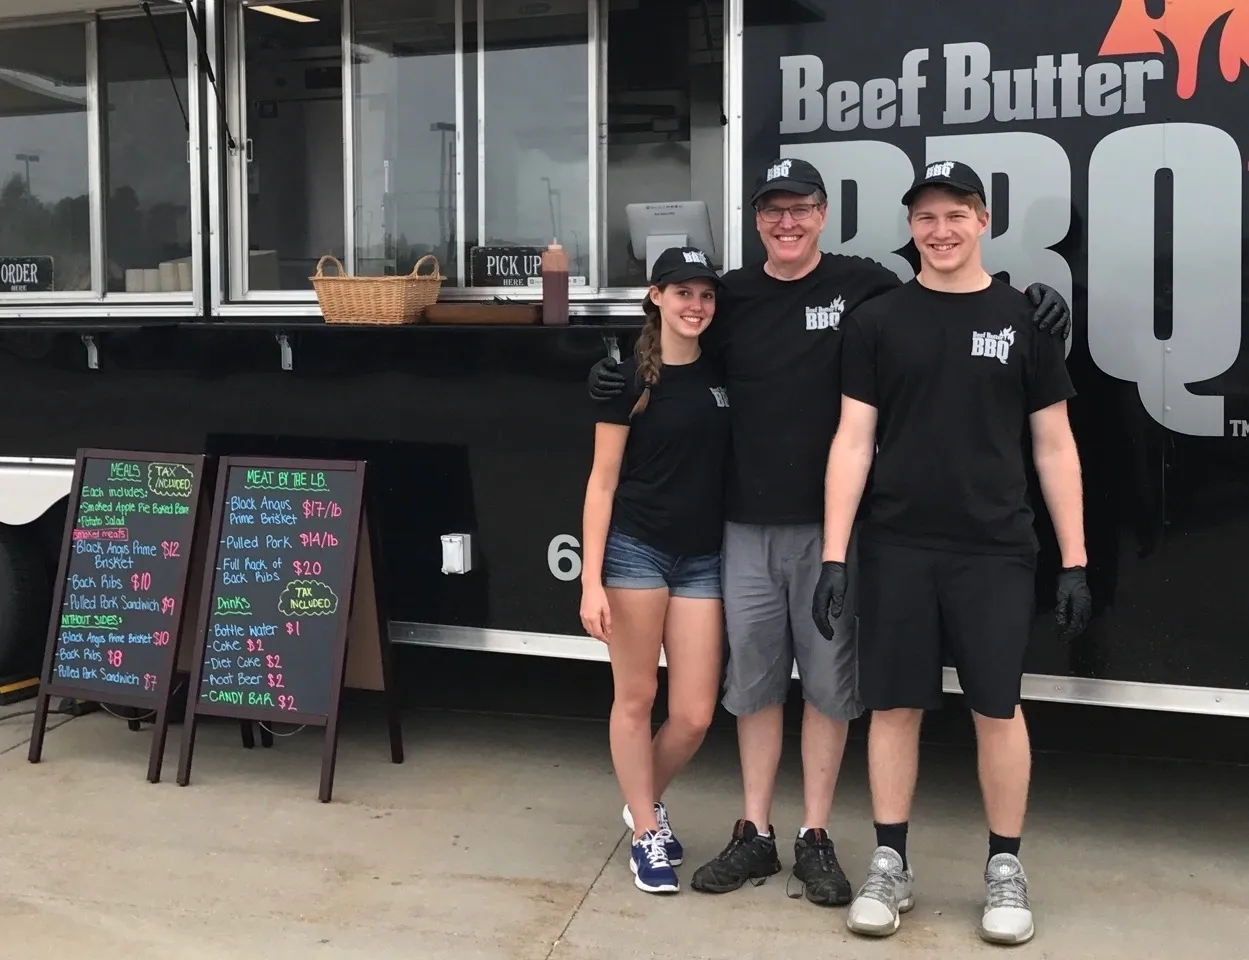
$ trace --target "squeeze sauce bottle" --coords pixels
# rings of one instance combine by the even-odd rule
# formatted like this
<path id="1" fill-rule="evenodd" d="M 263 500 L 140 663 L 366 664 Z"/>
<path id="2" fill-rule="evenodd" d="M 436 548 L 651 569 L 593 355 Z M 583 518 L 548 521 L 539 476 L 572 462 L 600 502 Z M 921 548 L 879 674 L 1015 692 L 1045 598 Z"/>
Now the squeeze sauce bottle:
<path id="1" fill-rule="evenodd" d="M 566 251 L 554 239 L 541 258 L 540 268 L 542 279 L 543 302 L 542 311 L 542 324 L 547 325 L 567 325 L 569 321 L 569 261 Z"/>

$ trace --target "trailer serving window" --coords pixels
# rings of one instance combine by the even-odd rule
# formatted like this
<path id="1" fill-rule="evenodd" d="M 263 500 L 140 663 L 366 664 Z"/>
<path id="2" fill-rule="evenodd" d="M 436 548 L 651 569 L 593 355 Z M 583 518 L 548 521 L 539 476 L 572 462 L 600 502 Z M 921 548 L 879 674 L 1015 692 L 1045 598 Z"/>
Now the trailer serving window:
<path id="1" fill-rule="evenodd" d="M 218 279 L 225 313 L 316 310 L 309 279 L 322 255 L 332 254 L 354 275 L 403 274 L 428 253 L 438 258 L 447 298 L 538 297 L 533 279 L 540 250 L 555 238 L 569 251 L 574 299 L 625 303 L 633 311 L 647 275 L 648 252 L 680 239 L 702 246 L 723 263 L 725 227 L 724 17 L 722 0 L 425 0 L 210 0 L 210 26 L 220 20 L 226 116 L 238 149 L 220 145 L 228 243 Z M 225 144 L 220 118 L 212 115 L 213 145 Z"/>
<path id="2" fill-rule="evenodd" d="M 193 202 L 192 141 L 194 98 L 190 76 L 193 69 L 185 11 L 175 5 L 153 4 L 146 15 L 134 3 L 125 10 L 72 11 L 32 18 L 0 20 L 0 316 L 82 316 L 85 310 L 102 308 L 110 315 L 194 311 L 198 217 Z M 4 11 L 44 12 L 69 5 L 61 0 L 14 0 Z"/>

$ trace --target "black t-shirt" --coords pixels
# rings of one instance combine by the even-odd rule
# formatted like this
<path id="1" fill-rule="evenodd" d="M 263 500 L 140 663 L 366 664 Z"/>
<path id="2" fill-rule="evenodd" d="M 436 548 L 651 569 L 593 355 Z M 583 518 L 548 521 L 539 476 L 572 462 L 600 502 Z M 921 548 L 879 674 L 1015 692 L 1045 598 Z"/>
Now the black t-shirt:
<path id="1" fill-rule="evenodd" d="M 842 388 L 845 395 L 878 408 L 877 451 L 867 502 L 863 536 L 889 542 L 977 552 L 1030 553 L 1037 549 L 1026 474 L 1028 418 L 1032 413 L 1076 395 L 1065 364 L 1064 341 L 1036 329 L 1030 319 L 1034 309 L 1024 295 L 998 280 L 980 292 L 958 294 L 933 291 L 914 281 L 865 305 L 846 320 Z"/>
<path id="2" fill-rule="evenodd" d="M 770 277 L 759 263 L 726 274 L 715 317 L 702 336 L 703 349 L 722 358 L 732 403 L 733 443 L 726 519 L 751 524 L 819 523 L 824 515 L 824 483 L 829 447 L 839 418 L 842 319 L 866 300 L 901 285 L 897 275 L 883 266 L 866 258 L 825 254 L 815 270 L 800 280 L 784 281 Z"/>
<path id="3" fill-rule="evenodd" d="M 618 530 L 660 549 L 686 556 L 718 553 L 723 541 L 725 474 L 731 437 L 729 398 L 718 364 L 704 352 L 693 364 L 663 365 L 644 411 L 630 419 L 630 414 L 643 389 L 635 357 L 620 364 L 629 384 L 619 397 L 598 408 L 598 421 L 630 426 L 613 507 L 612 523 Z"/>

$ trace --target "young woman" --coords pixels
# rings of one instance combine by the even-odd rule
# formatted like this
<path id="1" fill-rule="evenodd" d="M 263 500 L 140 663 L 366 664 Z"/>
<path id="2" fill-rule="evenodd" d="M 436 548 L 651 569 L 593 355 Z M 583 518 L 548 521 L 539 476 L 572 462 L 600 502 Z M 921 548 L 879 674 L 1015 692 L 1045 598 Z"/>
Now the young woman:
<path id="1" fill-rule="evenodd" d="M 610 720 L 610 743 L 614 766 L 625 800 L 624 821 L 633 831 L 631 865 L 638 889 L 665 894 L 680 889 L 674 868 L 683 857 L 660 797 L 701 745 L 718 699 L 722 651 L 721 566 L 724 470 L 730 435 L 728 399 L 720 371 L 700 351 L 699 336 L 712 321 L 720 280 L 699 249 L 671 248 L 656 259 L 643 309 L 646 317 L 634 357 L 620 366 L 631 386 L 598 410 L 594 459 L 584 505 L 582 622 L 589 634 L 608 645 L 614 680 L 614 699 Z M 669 685 L 668 718 L 652 741 L 651 725 L 661 646 L 666 655 Z"/>

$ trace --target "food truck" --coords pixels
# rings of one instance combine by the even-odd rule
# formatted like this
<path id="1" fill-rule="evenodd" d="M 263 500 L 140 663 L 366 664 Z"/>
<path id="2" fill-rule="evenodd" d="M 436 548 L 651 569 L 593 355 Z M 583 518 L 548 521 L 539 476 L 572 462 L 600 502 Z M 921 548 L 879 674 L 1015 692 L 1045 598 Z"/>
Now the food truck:
<path id="1" fill-rule="evenodd" d="M 991 193 L 986 265 L 1020 287 L 1041 280 L 1065 294 L 1076 318 L 1067 357 L 1079 394 L 1070 407 L 1083 461 L 1094 624 L 1079 642 L 1061 645 L 1051 617 L 1056 551 L 1043 507 L 1036 629 L 1024 685 L 1025 698 L 1201 714 L 1248 715 L 1249 355 L 1243 344 L 1249 8 L 1238 0 L 1092 0 L 1086 3 L 882 0 L 869 4 L 800 0 L 0 0 L 0 676 L 18 674 L 40 659 L 76 450 L 83 448 L 361 458 L 379 480 L 390 638 L 396 643 L 605 661 L 578 622 L 581 502 L 593 444 L 587 371 L 603 355 L 632 349 L 650 260 L 669 244 L 697 244 L 724 270 L 762 256 L 747 198 L 755 176 L 778 156 L 802 157 L 820 168 L 830 188 L 826 251 L 873 257 L 909 280 L 916 266 L 899 197 L 925 163 L 955 158 L 976 167 Z M 350 276 L 405 276 L 424 260 L 443 275 L 438 301 L 479 322 L 542 300 L 541 254 L 554 239 L 569 259 L 569 324 L 427 321 L 394 325 L 325 323 L 311 277 L 340 263 Z"/>

